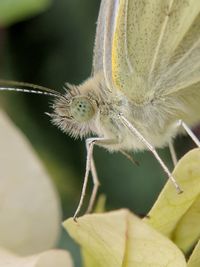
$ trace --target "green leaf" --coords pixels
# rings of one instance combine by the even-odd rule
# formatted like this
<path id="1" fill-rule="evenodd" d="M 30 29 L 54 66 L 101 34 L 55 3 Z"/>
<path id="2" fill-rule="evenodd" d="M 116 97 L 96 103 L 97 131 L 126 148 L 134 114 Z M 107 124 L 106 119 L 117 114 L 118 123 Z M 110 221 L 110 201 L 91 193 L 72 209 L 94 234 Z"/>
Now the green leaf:
<path id="1" fill-rule="evenodd" d="M 186 261 L 181 251 L 167 238 L 146 224 L 127 210 L 121 210 L 102 214 L 85 215 L 79 218 L 76 223 L 73 219 L 69 219 L 62 224 L 74 240 L 80 245 L 85 252 L 85 266 L 90 267 L 103 267 L 107 266 L 112 267 L 147 267 L 151 266 L 156 267 L 186 267 Z"/>
<path id="2" fill-rule="evenodd" d="M 188 267 L 199 267 L 200 265 L 200 239 L 195 248 L 196 249 L 194 249 L 192 254 L 189 259 L 188 263 Z"/>
<path id="3" fill-rule="evenodd" d="M 155 204 L 149 213 L 149 218 L 146 218 L 143 220 L 156 229 L 170 238 L 175 240 L 181 248 L 186 252 L 199 237 L 200 232 L 200 228 L 198 223 L 196 223 L 200 221 L 199 204 L 200 184 L 200 149 L 194 149 L 186 154 L 178 163 L 176 167 L 173 172 L 173 175 L 176 179 L 182 188 L 184 192 L 181 194 L 177 194 L 173 186 L 169 180 L 155 203 Z"/>
<path id="4" fill-rule="evenodd" d="M 37 14 L 41 12 L 47 8 L 52 1 L 53 0 L 1 0 L 0 3 L 0 25 L 1 27 L 10 26 L 10 25 Z"/>

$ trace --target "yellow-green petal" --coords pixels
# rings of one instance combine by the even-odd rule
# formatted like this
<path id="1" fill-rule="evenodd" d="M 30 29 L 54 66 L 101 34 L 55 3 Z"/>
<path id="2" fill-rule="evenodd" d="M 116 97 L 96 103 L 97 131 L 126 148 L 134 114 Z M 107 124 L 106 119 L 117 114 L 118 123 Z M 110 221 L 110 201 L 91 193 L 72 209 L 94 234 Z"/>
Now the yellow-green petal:
<path id="1" fill-rule="evenodd" d="M 194 249 L 192 254 L 189 259 L 188 263 L 188 267 L 199 267 L 200 265 L 200 239 L 195 248 L 196 249 Z"/>
<path id="2" fill-rule="evenodd" d="M 176 167 L 173 172 L 173 175 L 176 179 L 180 185 L 184 192 L 181 194 L 177 194 L 171 182 L 168 181 L 155 204 L 149 213 L 149 218 L 145 218 L 145 222 L 152 226 L 156 229 L 170 238 L 175 238 L 179 245 L 185 250 L 189 249 L 191 245 L 198 237 L 200 232 L 200 228 L 197 223 L 192 224 L 198 220 L 200 221 L 200 214 L 197 212 L 195 212 L 196 204 L 199 200 L 200 188 L 200 149 L 194 149 L 186 154 L 178 163 Z M 183 222 L 184 224 L 184 232 L 183 229 Z M 187 237 L 191 234 L 190 238 Z M 183 241 L 183 244 L 180 243 Z M 195 216 L 196 218 L 192 217 Z"/>
<path id="3" fill-rule="evenodd" d="M 151 267 L 149 266 L 158 267 L 186 267 L 186 262 L 182 253 L 170 240 L 153 229 L 127 210 L 121 210 L 107 213 L 87 215 L 79 218 L 77 222 L 75 222 L 71 219 L 66 220 L 63 225 L 71 236 L 81 247 L 84 251 L 85 261 L 85 267 L 103 267 L 107 266 L 112 267 Z"/>
<path id="4" fill-rule="evenodd" d="M 200 195 L 199 195 L 194 203 L 184 215 L 181 219 L 176 228 L 174 233 L 173 234 L 173 241 L 186 253 L 200 237 Z"/>

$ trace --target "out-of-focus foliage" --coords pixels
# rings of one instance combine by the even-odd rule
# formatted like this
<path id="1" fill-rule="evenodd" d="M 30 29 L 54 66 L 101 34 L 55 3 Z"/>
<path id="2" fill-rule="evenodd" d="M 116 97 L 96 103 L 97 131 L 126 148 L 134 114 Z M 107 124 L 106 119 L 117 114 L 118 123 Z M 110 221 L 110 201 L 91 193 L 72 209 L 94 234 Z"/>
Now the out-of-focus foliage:
<path id="1" fill-rule="evenodd" d="M 0 26 L 3 27 L 11 25 L 22 20 L 26 18 L 31 17 L 45 10 L 48 5 L 53 1 L 51 0 L 2 0 L 0 2 Z"/>

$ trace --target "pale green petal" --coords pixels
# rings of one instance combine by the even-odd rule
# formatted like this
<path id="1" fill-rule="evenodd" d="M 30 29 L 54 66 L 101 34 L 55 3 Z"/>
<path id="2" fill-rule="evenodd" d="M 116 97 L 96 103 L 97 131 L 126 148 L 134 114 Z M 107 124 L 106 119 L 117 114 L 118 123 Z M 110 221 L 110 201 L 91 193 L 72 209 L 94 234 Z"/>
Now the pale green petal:
<path id="1" fill-rule="evenodd" d="M 14 23 L 22 20 L 29 17 L 37 14 L 45 9 L 52 1 L 53 0 L 1 0 L 0 3 L 0 26 L 3 27 L 8 26 Z"/>
<path id="2" fill-rule="evenodd" d="M 195 249 L 194 249 L 192 254 L 189 259 L 188 263 L 188 267 L 199 267 L 200 265 L 200 241 L 199 241 L 196 246 Z"/>
<path id="3" fill-rule="evenodd" d="M 5 250 L 1 249 L 0 250 L 0 267 L 73 267 L 73 264 L 70 256 L 68 252 L 63 250 L 51 250 L 35 255 L 27 257 L 20 257 L 13 254 Z"/>
<path id="4" fill-rule="evenodd" d="M 82 248 L 85 252 L 85 267 L 123 267 L 181 267 L 186 267 L 185 259 L 181 251 L 168 239 L 147 225 L 127 210 L 120 210 L 118 211 L 101 214 L 86 215 L 79 218 L 77 222 L 74 222 L 72 218 L 64 222 L 64 226 L 69 233 L 76 242 L 81 245 Z"/>
<path id="5" fill-rule="evenodd" d="M 197 221 L 200 221 L 200 213 L 198 212 L 199 208 L 198 206 L 200 190 L 200 149 L 194 149 L 185 155 L 179 162 L 174 170 L 173 175 L 177 180 L 184 192 L 181 194 L 177 194 L 173 186 L 169 180 L 164 188 L 155 204 L 149 213 L 149 218 L 145 218 L 145 222 L 147 222 L 156 229 L 167 236 L 173 239 L 173 237 L 184 250 L 189 249 L 193 242 L 199 237 L 200 229 Z"/>
<path id="6" fill-rule="evenodd" d="M 0 246 L 24 255 L 37 253 L 50 248 L 54 246 L 59 236 L 61 219 L 61 209 L 58 197 L 54 187 L 47 173 L 30 144 L 23 134 L 17 129 L 6 115 L 0 110 Z"/>
<path id="7" fill-rule="evenodd" d="M 185 252 L 187 252 L 199 238 L 200 236 L 200 194 L 194 203 L 181 219 L 177 226 L 175 231 L 173 235 L 173 241 Z"/>

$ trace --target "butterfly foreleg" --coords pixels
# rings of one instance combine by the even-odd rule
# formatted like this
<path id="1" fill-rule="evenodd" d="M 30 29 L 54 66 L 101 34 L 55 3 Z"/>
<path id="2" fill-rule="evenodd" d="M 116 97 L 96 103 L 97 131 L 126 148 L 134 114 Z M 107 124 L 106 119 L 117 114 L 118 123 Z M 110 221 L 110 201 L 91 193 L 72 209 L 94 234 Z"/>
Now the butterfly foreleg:
<path id="1" fill-rule="evenodd" d="M 97 173 L 93 156 L 93 147 L 92 150 L 90 161 L 90 169 L 92 177 L 93 182 L 93 186 L 92 193 L 90 198 L 88 207 L 86 213 L 90 213 L 92 211 L 96 198 L 96 197 L 100 184 Z M 90 151 L 90 146 L 94 146 L 94 141 L 90 139 L 87 139 L 86 141 L 86 145 L 87 151 Z"/>
<path id="2" fill-rule="evenodd" d="M 83 185 L 82 188 L 81 195 L 78 206 L 73 217 L 75 221 L 79 213 L 83 204 L 84 199 L 86 192 L 88 181 L 90 171 L 91 171 L 93 182 L 93 188 L 89 203 L 87 210 L 87 213 L 91 211 L 93 207 L 96 197 L 99 185 L 100 185 L 96 170 L 94 161 L 93 156 L 93 149 L 95 144 L 104 145 L 102 144 L 110 145 L 108 144 L 113 144 L 113 140 L 112 140 L 105 138 L 100 138 L 98 137 L 94 138 L 90 138 L 86 139 L 87 158 L 86 159 L 86 167 Z"/>

